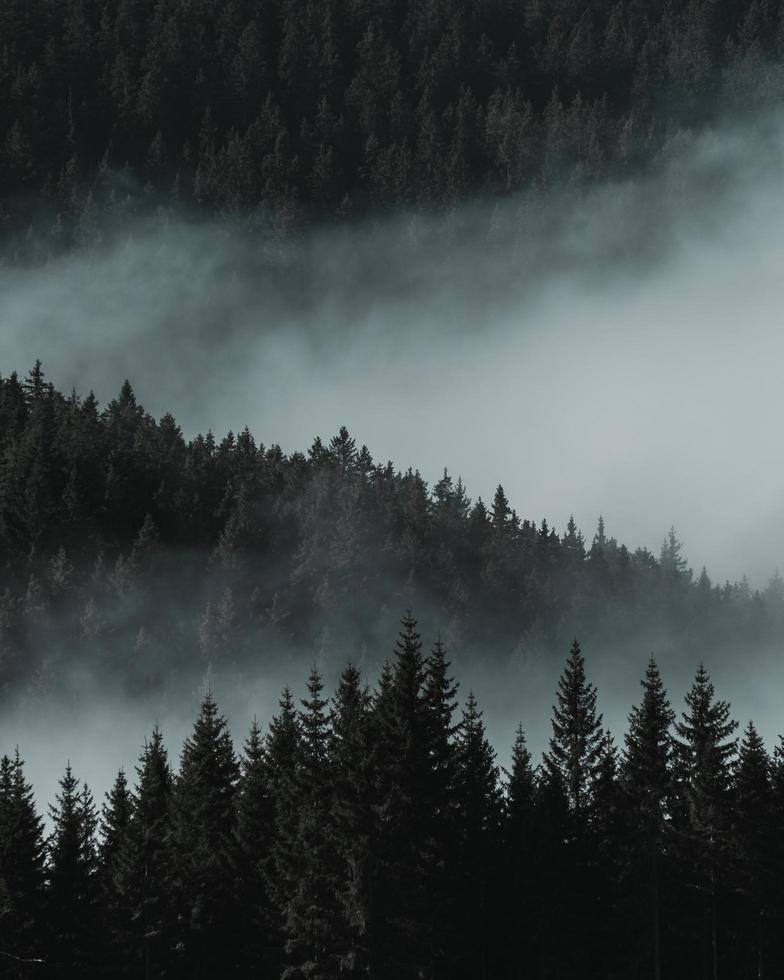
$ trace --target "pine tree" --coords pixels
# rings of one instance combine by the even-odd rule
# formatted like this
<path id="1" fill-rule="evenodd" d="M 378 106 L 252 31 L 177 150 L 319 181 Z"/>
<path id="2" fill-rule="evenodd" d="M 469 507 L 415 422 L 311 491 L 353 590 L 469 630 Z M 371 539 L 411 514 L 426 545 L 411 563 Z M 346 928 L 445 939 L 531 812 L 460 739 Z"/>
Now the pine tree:
<path id="1" fill-rule="evenodd" d="M 115 948 L 121 948 L 125 937 L 125 922 L 127 918 L 126 898 L 123 879 L 125 853 L 128 846 L 128 835 L 133 809 L 133 802 L 124 771 L 120 769 L 112 789 L 106 796 L 102 809 L 100 832 L 101 840 L 98 851 L 100 867 L 101 900 L 105 919 L 105 924 Z M 122 956 L 112 963 L 111 974 L 118 976 L 127 975 L 127 964 Z"/>
<path id="2" fill-rule="evenodd" d="M 506 883 L 504 909 L 505 934 L 508 938 L 504 944 L 508 961 L 507 974 L 515 980 L 522 980 L 527 976 L 531 961 L 531 944 L 535 911 L 532 891 L 533 879 L 536 782 L 522 725 L 518 725 L 511 753 L 511 768 L 506 774 L 503 838 L 503 849 Z"/>
<path id="3" fill-rule="evenodd" d="M 372 912 L 370 897 L 370 857 L 374 844 L 373 781 L 373 750 L 369 692 L 362 686 L 359 671 L 352 663 L 342 673 L 333 702 L 331 714 L 331 738 L 329 754 L 333 788 L 331 822 L 335 847 L 341 863 L 339 894 L 341 913 L 335 927 L 340 969 L 347 978 L 367 976 L 369 936 Z"/>
<path id="4" fill-rule="evenodd" d="M 237 807 L 235 874 L 241 890 L 239 905 L 241 920 L 240 969 L 248 974 L 257 968 L 263 977 L 273 976 L 269 953 L 270 935 L 275 925 L 268 894 L 266 868 L 272 845 L 274 830 L 275 802 L 270 783 L 268 762 L 261 728 L 254 718 L 245 744 L 240 763 L 241 767 Z"/>
<path id="5" fill-rule="evenodd" d="M 471 692 L 467 700 L 458 734 L 456 795 L 457 799 L 460 865 L 461 873 L 457 881 L 456 933 L 457 947 L 452 976 L 485 979 L 497 975 L 497 960 L 499 937 L 495 931 L 500 913 L 498 893 L 493 887 L 499 871 L 502 800 L 494 751 L 488 742 L 475 697 Z"/>
<path id="6" fill-rule="evenodd" d="M 553 734 L 543 761 L 549 798 L 555 803 L 563 791 L 568 805 L 568 817 L 563 840 L 550 843 L 556 867 L 562 869 L 560 888 L 569 894 L 558 898 L 562 905 L 561 930 L 565 948 L 550 953 L 566 972 L 579 970 L 584 977 L 601 977 L 606 966 L 597 939 L 601 934 L 605 910 L 597 899 L 603 886 L 597 873 L 599 845 L 594 826 L 596 795 L 606 754 L 606 734 L 601 727 L 602 717 L 596 713 L 597 691 L 586 679 L 584 661 L 579 644 L 575 639 L 559 683 L 552 721 Z M 582 951 L 579 965 L 572 951 L 577 948 Z M 555 819 L 559 820 L 556 806 Z"/>
<path id="7" fill-rule="evenodd" d="M 99 891 L 96 840 L 97 817 L 91 793 L 86 785 L 79 791 L 79 784 L 68 763 L 54 805 L 50 806 L 50 817 L 53 827 L 49 841 L 48 876 L 48 921 L 51 932 L 51 970 L 53 977 L 72 977 L 76 972 L 85 977 L 98 975 L 97 955 L 100 948 Z"/>
<path id="8" fill-rule="evenodd" d="M 5 755 L 0 761 L 0 938 L 0 977 L 24 977 L 45 962 L 47 933 L 45 919 L 44 868 L 45 849 L 41 818 L 36 812 L 32 789 L 25 779 L 18 748 L 13 759 Z"/>
<path id="9" fill-rule="evenodd" d="M 432 729 L 431 714 L 423 690 L 425 679 L 421 640 L 410 613 L 402 621 L 392 673 L 375 697 L 374 724 L 376 731 L 376 844 L 372 858 L 371 892 L 373 913 L 369 949 L 369 974 L 380 979 L 431 973 L 439 952 L 435 944 L 435 910 L 431 904 L 430 881 L 439 854 L 433 826 L 434 804 L 428 792 L 434 771 L 428 735 Z"/>
<path id="10" fill-rule="evenodd" d="M 284 966 L 285 924 L 285 907 L 289 897 L 297 887 L 296 871 L 291 869 L 288 855 L 295 853 L 297 810 L 298 804 L 296 770 L 299 758 L 300 732 L 295 704 L 290 690 L 286 687 L 281 695 L 278 714 L 272 719 L 266 741 L 266 750 L 269 784 L 274 804 L 274 832 L 271 849 L 265 868 L 267 886 L 274 913 L 270 943 L 275 968 L 272 975 L 279 976 Z"/>
<path id="11" fill-rule="evenodd" d="M 630 714 L 622 766 L 622 778 L 629 843 L 626 873 L 626 894 L 632 896 L 626 907 L 639 911 L 643 922 L 635 922 L 631 935 L 644 937 L 639 955 L 651 964 L 650 975 L 656 980 L 660 980 L 662 973 L 661 933 L 662 897 L 661 869 L 668 812 L 673 800 L 674 788 L 671 772 L 672 744 L 671 729 L 675 716 L 666 695 L 655 659 L 651 656 L 642 684 L 644 692 L 640 705 L 633 708 Z"/>
<path id="12" fill-rule="evenodd" d="M 308 681 L 308 698 L 302 701 L 304 710 L 299 715 L 300 740 L 296 771 L 296 808 L 293 814 L 294 824 L 288 852 L 279 851 L 279 860 L 286 863 L 286 877 L 295 883 L 295 887 L 286 897 L 282 910 L 284 919 L 286 967 L 281 976 L 325 980 L 338 976 L 340 955 L 334 940 L 335 933 L 340 931 L 338 899 L 343 884 L 338 876 L 339 862 L 331 826 L 332 794 L 328 768 L 328 755 L 330 736 L 327 703 L 322 696 L 323 684 L 319 671 L 314 667 Z"/>
<path id="13" fill-rule="evenodd" d="M 749 721 L 740 744 L 737 771 L 735 779 L 733 816 L 734 878 L 740 901 L 738 918 L 742 921 L 738 947 L 743 953 L 738 968 L 743 976 L 768 976 L 767 961 L 772 926 L 771 914 L 777 894 L 780 890 L 780 867 L 775 859 L 777 837 L 780 829 L 774 819 L 774 798 L 770 759 L 763 742 L 753 723 Z"/>
<path id="14" fill-rule="evenodd" d="M 177 897 L 179 912 L 179 931 L 185 967 L 192 977 L 213 977 L 220 971 L 233 969 L 237 953 L 234 932 L 237 922 L 236 899 L 231 871 L 236 819 L 237 787 L 239 768 L 225 720 L 220 714 L 212 693 L 204 697 L 191 735 L 186 739 L 181 756 L 179 778 L 174 789 Z"/>
<path id="15" fill-rule="evenodd" d="M 157 725 L 145 744 L 136 769 L 137 779 L 133 795 L 132 816 L 127 832 L 127 841 L 119 856 L 119 875 L 126 913 L 122 927 L 124 934 L 118 943 L 135 975 L 143 975 L 147 980 L 168 975 L 172 969 L 174 937 L 176 933 L 173 878 L 175 867 L 173 848 L 173 789 L 174 781 L 161 731 Z"/>
<path id="16" fill-rule="evenodd" d="M 584 659 L 577 639 L 572 645 L 569 658 L 559 681 L 556 704 L 553 709 L 552 727 L 553 731 L 544 763 L 550 773 L 559 777 L 566 789 L 570 808 L 578 820 L 587 818 L 590 807 L 592 790 L 598 770 L 603 745 L 602 716 L 596 713 L 596 688 L 586 680 Z"/>
<path id="17" fill-rule="evenodd" d="M 715 699 L 715 689 L 705 668 L 701 663 L 686 699 L 687 710 L 676 725 L 675 768 L 678 808 L 675 815 L 680 841 L 682 865 L 689 875 L 688 884 L 702 899 L 693 913 L 692 948 L 705 965 L 705 975 L 717 980 L 719 968 L 719 938 L 721 933 L 722 901 L 725 884 L 722 877 L 726 867 L 732 766 L 736 752 L 736 742 L 730 737 L 738 726 L 730 717 L 730 705 L 725 701 Z M 707 928 L 700 927 L 702 920 L 707 922 Z"/>

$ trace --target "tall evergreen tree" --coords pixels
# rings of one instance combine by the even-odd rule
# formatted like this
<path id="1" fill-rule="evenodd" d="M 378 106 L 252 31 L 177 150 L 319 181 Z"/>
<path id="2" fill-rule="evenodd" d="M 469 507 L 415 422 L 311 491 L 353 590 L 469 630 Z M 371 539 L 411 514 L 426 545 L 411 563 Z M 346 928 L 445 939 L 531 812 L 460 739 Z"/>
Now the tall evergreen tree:
<path id="1" fill-rule="evenodd" d="M 691 934 L 687 943 L 701 967 L 703 977 L 718 980 L 724 899 L 727 885 L 724 879 L 727 862 L 731 778 L 737 743 L 731 737 L 738 724 L 730 718 L 730 705 L 715 698 L 715 689 L 703 664 L 697 670 L 693 684 L 685 699 L 687 710 L 676 724 L 675 769 L 678 806 L 676 813 L 676 828 L 679 834 L 682 865 L 688 876 L 687 885 L 699 899 L 692 915 Z"/>
<path id="2" fill-rule="evenodd" d="M 174 825 L 173 794 L 174 779 L 160 728 L 156 725 L 144 746 L 136 770 L 132 817 L 127 832 L 127 842 L 120 854 L 121 874 L 120 880 L 127 915 L 124 921 L 124 936 L 119 946 L 130 963 L 133 974 L 145 976 L 145 980 L 166 976 L 171 972 L 176 931 L 174 881 L 175 866 L 173 833 Z"/>
<path id="3" fill-rule="evenodd" d="M 314 667 L 308 681 L 308 697 L 302 702 L 304 710 L 300 712 L 299 723 L 301 735 L 295 773 L 296 789 L 296 808 L 293 814 L 294 826 L 288 852 L 279 851 L 280 860 L 287 863 L 286 877 L 295 884 L 282 907 L 286 940 L 284 978 L 299 977 L 320 980 L 336 977 L 340 971 L 340 951 L 335 942 L 336 934 L 341 933 L 339 899 L 343 883 L 338 871 L 340 866 L 331 825 L 332 808 L 332 790 L 328 767 L 330 734 L 326 700 L 322 697 L 323 683 L 318 670 Z"/>
<path id="4" fill-rule="evenodd" d="M 577 639 L 572 645 L 567 663 L 559 681 L 556 704 L 553 708 L 552 728 L 553 732 L 544 761 L 549 772 L 559 777 L 565 787 L 571 809 L 578 819 L 586 819 L 590 808 L 592 788 L 596 778 L 603 745 L 602 716 L 596 713 L 597 688 L 586 680 L 584 659 Z"/>
<path id="5" fill-rule="evenodd" d="M 372 919 L 372 908 L 370 898 L 370 859 L 374 849 L 373 772 L 373 746 L 370 710 L 370 696 L 355 665 L 349 664 L 342 674 L 333 702 L 331 714 L 331 740 L 329 754 L 333 788 L 331 822 L 336 850 L 341 866 L 338 898 L 341 904 L 341 914 L 335 928 L 341 972 L 348 978 L 367 976 L 369 935 Z"/>
<path id="6" fill-rule="evenodd" d="M 45 961 L 47 934 L 45 914 L 44 875 L 45 849 L 41 818 L 36 811 L 32 788 L 25 779 L 22 760 L 17 749 L 13 759 L 5 755 L 0 761 L 0 938 L 0 977 L 19 978 L 28 976 Z"/>
<path id="7" fill-rule="evenodd" d="M 124 861 L 129 841 L 129 830 L 133 809 L 133 801 L 124 770 L 120 769 L 111 791 L 106 794 L 106 799 L 102 807 L 100 826 L 99 865 L 99 875 L 101 887 L 101 900 L 104 913 L 104 924 L 115 948 L 124 952 L 125 926 L 128 916 L 124 878 Z M 113 976 L 128 976 L 128 961 L 121 953 L 111 965 L 110 971 Z"/>
<path id="8" fill-rule="evenodd" d="M 460 864 L 460 874 L 456 882 L 457 894 L 455 913 L 457 927 L 452 976 L 485 979 L 497 975 L 500 936 L 496 929 L 500 914 L 498 889 L 494 887 L 499 870 L 502 799 L 494 751 L 488 742 L 475 697 L 471 692 L 467 700 L 458 734 L 456 795 L 457 799 Z"/>
<path id="9" fill-rule="evenodd" d="M 642 684 L 644 693 L 640 704 L 630 712 L 621 772 L 629 846 L 626 858 L 626 894 L 631 897 L 627 907 L 637 913 L 631 917 L 633 927 L 627 935 L 641 938 L 638 949 L 628 951 L 640 963 L 643 974 L 662 980 L 662 909 L 667 906 L 662 900 L 662 863 L 665 847 L 666 823 L 673 800 L 674 788 L 671 771 L 672 745 L 671 729 L 675 716 L 667 697 L 655 659 L 651 655 Z"/>
<path id="10" fill-rule="evenodd" d="M 50 931 L 50 971 L 53 976 L 65 978 L 77 974 L 86 977 L 99 976 L 100 927 L 100 897 L 96 838 L 97 816 L 91 793 L 86 785 L 79 789 L 79 782 L 68 763 L 54 804 L 49 809 L 53 829 L 49 839 L 48 874 L 48 919 Z"/>
<path id="11" fill-rule="evenodd" d="M 511 756 L 511 769 L 507 772 L 503 834 L 503 851 L 506 870 L 506 883 L 503 921 L 509 923 L 503 932 L 507 938 L 504 943 L 508 975 L 515 980 L 522 980 L 526 977 L 532 961 L 532 943 L 535 912 L 533 891 L 534 833 L 536 782 L 522 724 L 516 730 Z"/>
<path id="12" fill-rule="evenodd" d="M 259 968 L 263 977 L 273 976 L 269 949 L 274 923 L 267 886 L 266 868 L 270 853 L 274 831 L 275 803 L 271 788 L 264 740 L 260 726 L 254 718 L 247 738 L 240 762 L 241 770 L 237 808 L 235 873 L 240 889 L 239 911 L 241 924 L 240 952 L 240 970 L 247 973 Z"/>
<path id="13" fill-rule="evenodd" d="M 770 758 L 753 722 L 749 722 L 739 746 L 739 755 L 733 795 L 734 882 L 739 894 L 737 949 L 743 952 L 736 965 L 738 975 L 745 977 L 764 977 L 770 975 L 769 950 L 773 925 L 772 916 L 777 894 L 781 892 L 780 877 L 782 869 L 777 857 L 776 839 L 781 830 L 774 818 L 774 800 Z"/>
<path id="14" fill-rule="evenodd" d="M 236 822 L 237 787 L 239 768 L 228 729 L 212 694 L 208 693 L 204 698 L 191 735 L 186 739 L 181 755 L 179 776 L 175 788 L 175 825 L 177 897 L 179 909 L 179 934 L 182 945 L 184 967 L 192 977 L 210 977 L 235 967 L 237 911 L 231 860 Z"/>
<path id="15" fill-rule="evenodd" d="M 268 890 L 274 911 L 273 931 L 271 937 L 271 955 L 275 962 L 274 975 L 279 975 L 284 967 L 284 946 L 286 941 L 285 914 L 286 903 L 297 887 L 296 869 L 292 869 L 289 855 L 296 854 L 296 838 L 298 797 L 296 771 L 300 756 L 300 744 L 301 736 L 296 708 L 290 689 L 284 688 L 279 703 L 279 712 L 271 721 L 266 743 L 269 783 L 274 803 L 274 832 L 272 846 L 265 869 Z"/>
<path id="16" fill-rule="evenodd" d="M 433 825 L 434 806 L 427 789 L 432 785 L 433 767 L 429 736 L 432 729 L 432 715 L 423 690 L 425 678 L 421 639 L 411 614 L 405 616 L 396 646 L 394 668 L 387 684 L 377 693 L 374 706 L 376 734 L 376 809 L 377 831 L 371 884 L 373 915 L 369 947 L 369 974 L 380 979 L 409 975 L 431 976 L 440 957 L 435 929 L 435 911 L 430 900 L 432 876 L 438 864 L 438 848 Z"/>

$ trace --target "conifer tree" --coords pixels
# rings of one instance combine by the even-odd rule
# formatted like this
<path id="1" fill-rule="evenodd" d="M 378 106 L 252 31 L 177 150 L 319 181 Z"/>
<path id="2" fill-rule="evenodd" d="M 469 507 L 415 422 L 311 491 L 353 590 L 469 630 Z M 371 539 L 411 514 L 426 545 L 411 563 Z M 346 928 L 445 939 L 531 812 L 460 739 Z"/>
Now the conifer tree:
<path id="1" fill-rule="evenodd" d="M 687 887 L 700 898 L 691 916 L 685 914 L 684 923 L 692 922 L 690 944 L 695 956 L 709 964 L 709 977 L 717 980 L 719 971 L 722 900 L 727 885 L 723 879 L 726 870 L 732 766 L 736 752 L 736 742 L 731 737 L 738 724 L 730 718 L 730 706 L 726 701 L 716 700 L 714 687 L 703 664 L 698 669 L 692 686 L 685 698 L 687 709 L 675 726 L 675 771 L 678 800 L 675 825 L 680 838 L 681 866 L 688 875 Z"/>
<path id="2" fill-rule="evenodd" d="M 45 849 L 41 818 L 36 811 L 32 788 L 25 779 L 22 761 L 17 747 L 13 760 L 5 755 L 0 761 L 0 947 L 0 977 L 23 977 L 46 961 L 47 932 L 45 919 L 44 868 Z"/>
<path id="3" fill-rule="evenodd" d="M 79 782 L 68 763 L 54 805 L 50 806 L 50 817 L 53 827 L 49 842 L 47 906 L 50 932 L 50 959 L 52 976 L 71 977 L 76 973 L 86 977 L 98 976 L 98 952 L 100 948 L 100 898 L 96 841 L 97 817 L 91 793 L 86 784 L 79 790 Z"/>
<path id="4" fill-rule="evenodd" d="M 339 897 L 341 913 L 335 927 L 340 969 L 347 978 L 367 976 L 369 933 L 371 925 L 370 884 L 370 858 L 374 845 L 373 779 L 373 750 L 369 692 L 362 686 L 360 674 L 355 665 L 349 664 L 343 672 L 333 701 L 331 715 L 331 737 L 329 755 L 333 789 L 331 823 L 335 846 L 340 863 Z"/>
<path id="5" fill-rule="evenodd" d="M 100 830 L 101 841 L 98 850 L 100 867 L 101 901 L 104 913 L 104 924 L 112 940 L 112 945 L 118 950 L 123 948 L 125 938 L 125 926 L 128 916 L 124 883 L 124 861 L 129 841 L 129 827 L 132 817 L 133 801 L 124 770 L 120 769 L 111 791 L 106 794 L 106 799 L 102 807 Z M 110 972 L 118 976 L 127 975 L 128 966 L 123 955 L 112 960 Z"/>
<path id="6" fill-rule="evenodd" d="M 179 910 L 179 935 L 182 943 L 185 969 L 194 977 L 210 977 L 233 967 L 237 955 L 235 929 L 237 923 L 236 898 L 231 872 L 236 816 L 237 787 L 239 768 L 227 726 L 211 693 L 204 696 L 191 736 L 186 739 L 181 756 L 179 777 L 174 789 L 177 897 Z"/>
<path id="7" fill-rule="evenodd" d="M 455 722 L 458 685 L 450 674 L 450 664 L 444 644 L 439 636 L 424 664 L 424 697 L 429 716 L 430 726 L 427 736 L 430 747 L 432 773 L 429 777 L 428 792 L 432 801 L 433 832 L 437 853 L 433 863 L 430 885 L 432 900 L 442 911 L 439 933 L 439 976 L 451 977 L 454 973 L 456 911 L 464 869 L 464 844 L 459 819 L 460 801 L 459 784 L 460 748 L 457 736 L 462 726 Z"/>
<path id="8" fill-rule="evenodd" d="M 567 973 L 579 968 L 572 951 L 577 947 L 582 951 L 579 969 L 584 977 L 600 978 L 606 965 L 597 938 L 603 926 L 604 910 L 597 899 L 602 887 L 597 872 L 599 845 L 594 825 L 596 792 L 606 754 L 606 735 L 601 726 L 602 718 L 596 711 L 597 689 L 586 680 L 584 660 L 579 644 L 575 639 L 559 682 L 552 720 L 553 734 L 543 761 L 546 778 L 543 782 L 548 794 L 545 798 L 555 809 L 553 826 L 558 827 L 557 801 L 562 790 L 569 806 L 564 839 L 548 844 L 554 849 L 555 881 L 561 876 L 560 888 L 567 894 L 558 897 L 562 907 L 562 936 L 567 937 L 564 948 L 550 953 Z"/>
<path id="9" fill-rule="evenodd" d="M 294 824 L 288 851 L 279 850 L 279 862 L 286 864 L 286 877 L 296 885 L 287 896 L 282 908 L 284 918 L 286 967 L 281 976 L 325 980 L 337 976 L 340 969 L 340 953 L 335 942 L 335 934 L 340 932 L 338 898 L 342 885 L 338 872 L 339 864 L 330 820 L 332 813 L 332 792 L 328 769 L 330 732 L 326 700 L 322 697 L 323 683 L 318 670 L 314 667 L 308 681 L 308 697 L 302 701 L 304 710 L 299 715 L 300 740 L 295 774 L 296 790 L 296 808 L 293 814 Z"/>
<path id="10" fill-rule="evenodd" d="M 174 779 L 160 728 L 156 725 L 144 746 L 136 770 L 137 779 L 133 797 L 132 818 L 128 827 L 126 845 L 119 854 L 120 882 L 127 913 L 123 923 L 124 935 L 119 944 L 135 973 L 143 975 L 146 979 L 165 976 L 171 971 L 176 928 L 173 879 L 175 868 L 173 845 L 173 789 Z"/>
<path id="11" fill-rule="evenodd" d="M 527 973 L 531 959 L 531 943 L 535 911 L 532 891 L 534 852 L 534 833 L 536 782 L 522 724 L 517 726 L 511 754 L 511 767 L 506 776 L 503 834 L 503 852 L 506 875 L 504 922 L 508 924 L 504 931 L 508 974 L 515 980 L 523 980 Z"/>
<path id="12" fill-rule="evenodd" d="M 430 885 L 438 851 L 433 824 L 433 802 L 428 792 L 433 773 L 433 761 L 430 751 L 431 714 L 423 690 L 425 679 L 421 640 L 410 614 L 404 617 L 396 646 L 394 666 L 385 686 L 377 694 L 374 705 L 376 736 L 376 805 L 377 832 L 371 883 L 373 918 L 369 948 L 369 974 L 382 980 L 407 975 L 430 974 L 439 955 L 434 926 L 435 911 L 430 900 Z"/>
<path id="13" fill-rule="evenodd" d="M 671 771 L 672 747 L 671 729 L 675 716 L 668 700 L 655 659 L 651 655 L 642 684 L 644 693 L 641 703 L 630 712 L 621 774 L 629 846 L 626 871 L 626 894 L 633 896 L 626 907 L 639 912 L 640 922 L 633 916 L 632 935 L 643 937 L 638 954 L 642 961 L 650 963 L 650 975 L 656 980 L 662 977 L 661 929 L 662 901 L 662 862 L 665 845 L 666 821 L 673 799 L 674 789 Z"/>
<path id="14" fill-rule="evenodd" d="M 298 804 L 296 770 L 299 759 L 300 731 L 296 709 L 291 691 L 286 687 L 281 694 L 278 714 L 272 719 L 266 741 L 266 750 L 269 784 L 274 804 L 274 832 L 271 851 L 267 860 L 265 870 L 268 891 L 274 912 L 273 929 L 270 937 L 271 955 L 275 963 L 274 975 L 279 975 L 284 965 L 285 925 L 285 905 L 297 886 L 296 871 L 292 870 L 288 855 L 295 853 L 297 809 Z"/>
<path id="15" fill-rule="evenodd" d="M 275 800 L 272 794 L 264 740 L 260 726 L 254 718 L 247 738 L 240 762 L 241 768 L 237 807 L 235 874 L 240 887 L 239 911 L 241 916 L 240 969 L 246 972 L 259 968 L 262 976 L 272 976 L 269 960 L 270 933 L 274 928 L 274 916 L 270 909 L 266 873 L 274 831 Z"/>
<path id="16" fill-rule="evenodd" d="M 494 750 L 487 739 L 475 696 L 470 692 L 463 714 L 457 741 L 457 786 L 459 848 L 461 873 L 457 881 L 456 926 L 457 947 L 452 976 L 485 979 L 497 975 L 497 958 L 499 939 L 495 929 L 500 913 L 497 890 L 492 887 L 499 869 L 502 802 Z"/>
<path id="17" fill-rule="evenodd" d="M 738 763 L 733 796 L 733 840 L 735 852 L 735 884 L 739 894 L 739 910 L 740 930 L 738 948 L 744 952 L 736 968 L 744 976 L 767 977 L 772 913 L 777 895 L 781 892 L 780 878 L 781 868 L 776 858 L 776 839 L 780 831 L 774 819 L 774 801 L 770 759 L 754 723 L 749 721 L 740 744 Z"/>
<path id="18" fill-rule="evenodd" d="M 597 773 L 603 745 L 602 716 L 596 713 L 596 688 L 586 680 L 584 659 L 577 639 L 572 645 L 569 657 L 558 684 L 557 703 L 553 709 L 552 727 L 553 732 L 545 758 L 545 766 L 552 775 L 557 774 L 566 790 L 570 808 L 578 820 L 587 820 L 593 786 Z"/>

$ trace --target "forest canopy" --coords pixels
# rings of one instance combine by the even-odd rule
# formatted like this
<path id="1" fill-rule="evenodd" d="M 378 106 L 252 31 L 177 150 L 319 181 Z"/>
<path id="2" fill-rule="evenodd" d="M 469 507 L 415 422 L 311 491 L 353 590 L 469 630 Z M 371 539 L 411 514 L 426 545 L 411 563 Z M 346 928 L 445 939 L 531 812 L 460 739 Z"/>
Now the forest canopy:
<path id="1" fill-rule="evenodd" d="M 319 0 L 229 1 L 13 0 L 0 9 L 0 134 L 0 217 L 7 256 L 43 258 L 71 244 L 95 244 L 131 214 L 174 208 L 234 216 L 277 239 L 291 237 L 309 222 L 344 222 L 402 207 L 445 209 L 476 195 L 496 198 L 520 190 L 536 197 L 564 180 L 579 185 L 641 170 L 689 131 L 701 130 L 719 115 L 780 102 L 784 23 L 778 2 L 572 2 L 516 4 L 502 0 L 357 3 Z"/>

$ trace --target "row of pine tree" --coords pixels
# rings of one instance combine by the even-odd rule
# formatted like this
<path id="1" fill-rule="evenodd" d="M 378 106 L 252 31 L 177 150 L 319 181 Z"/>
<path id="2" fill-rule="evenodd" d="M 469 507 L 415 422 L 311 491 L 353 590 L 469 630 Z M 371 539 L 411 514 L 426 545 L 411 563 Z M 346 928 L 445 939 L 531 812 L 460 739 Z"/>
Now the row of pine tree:
<path id="1" fill-rule="evenodd" d="M 419 472 L 376 461 L 344 428 L 330 440 L 315 439 L 308 451 L 285 454 L 278 445 L 258 444 L 249 429 L 217 439 L 210 433 L 187 440 L 170 413 L 156 421 L 138 402 L 130 383 L 103 408 L 93 396 L 55 390 L 38 362 L 25 378 L 0 378 L 0 695 L 42 697 L 67 685 L 74 669 L 87 667 L 101 683 L 135 692 L 199 678 L 208 670 L 241 676 L 297 653 L 308 662 L 361 655 L 382 649 L 400 608 L 417 608 L 428 629 L 440 625 L 453 656 L 510 662 L 557 657 L 575 634 L 596 649 L 646 648 L 659 650 L 661 661 L 710 657 L 715 669 L 742 648 L 750 657 L 776 643 L 784 618 L 784 584 L 777 574 L 764 591 L 753 591 L 746 581 L 716 585 L 705 570 L 693 577 L 674 531 L 669 532 L 658 555 L 617 542 L 600 519 L 592 540 L 586 540 L 572 519 L 560 533 L 547 521 L 519 515 L 499 485 L 490 503 L 470 499 L 461 481 L 446 473 L 430 487 Z"/>
<path id="2" fill-rule="evenodd" d="M 499 770 L 476 700 L 469 694 L 458 717 L 457 688 L 441 641 L 426 655 L 414 619 L 405 617 L 395 650 L 372 691 L 354 666 L 347 666 L 330 701 L 315 667 L 300 705 L 286 689 L 266 734 L 254 720 L 239 758 L 212 694 L 206 694 L 175 773 L 158 727 L 146 742 L 134 776 L 121 770 L 101 809 L 68 766 L 51 813 L 47 840 L 19 756 L 2 758 L 0 775 L 0 977 L 99 977 L 416 978 L 572 979 L 778 977 L 784 967 L 782 859 L 784 820 L 784 753 L 779 745 L 771 759 L 751 722 L 738 743 L 728 703 L 717 698 L 706 670 L 700 666 L 677 722 L 652 657 L 620 753 L 604 726 L 579 644 L 574 642 L 558 686 L 548 750 L 536 767 L 518 728 L 508 770 Z"/>

